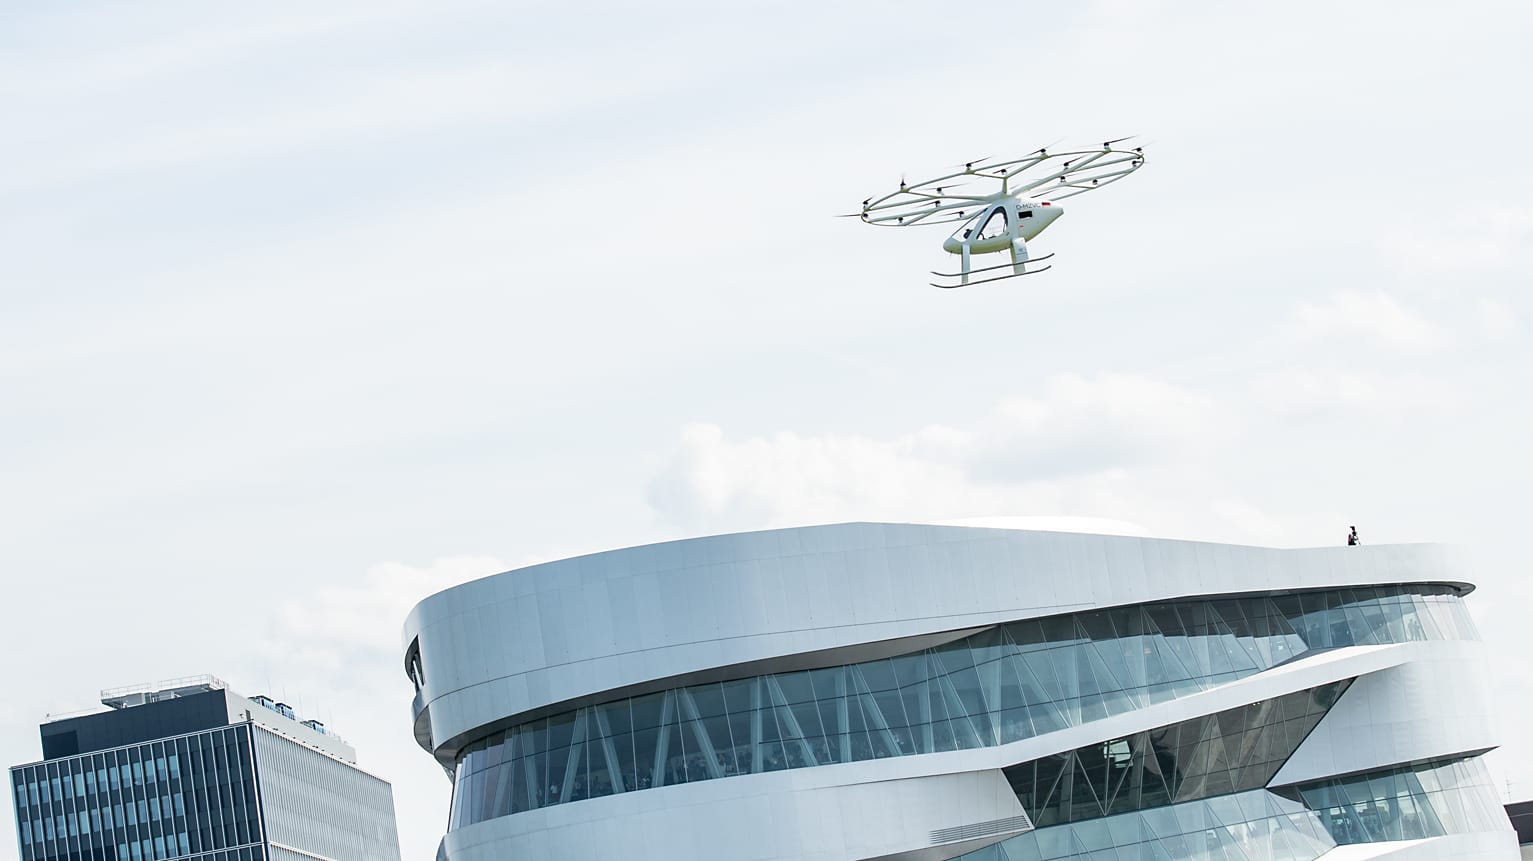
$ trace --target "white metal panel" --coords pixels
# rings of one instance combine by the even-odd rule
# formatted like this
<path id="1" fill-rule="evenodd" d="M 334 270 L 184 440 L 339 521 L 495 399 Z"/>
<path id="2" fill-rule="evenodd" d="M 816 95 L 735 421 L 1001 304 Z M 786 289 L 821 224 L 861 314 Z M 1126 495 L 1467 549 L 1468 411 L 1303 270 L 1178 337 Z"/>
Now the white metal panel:
<path id="1" fill-rule="evenodd" d="M 844 524 L 703 538 L 615 551 L 508 572 L 448 590 L 419 603 L 407 621 L 405 643 L 419 635 L 427 679 L 424 691 L 434 746 L 514 713 L 639 682 L 730 664 L 1109 605 L 1131 604 L 1194 595 L 1417 581 L 1463 581 L 1462 571 L 1452 556 L 1431 545 L 1274 550 L 1141 538 L 913 524 Z M 496 687 L 494 698 L 470 694 L 476 686 Z M 622 595 L 622 601 L 586 600 L 600 594 Z"/>
<path id="2" fill-rule="evenodd" d="M 400 857 L 391 785 L 357 768 L 259 727 L 252 732 L 261 801 L 269 842 L 317 858 L 339 861 L 397 861 Z"/>
<path id="3" fill-rule="evenodd" d="M 1508 861 L 1519 858 L 1516 834 L 1509 827 L 1507 831 L 1454 834 L 1428 839 L 1339 846 L 1322 856 L 1321 861 L 1371 861 L 1376 858 L 1391 861 L 1442 861 L 1447 858 L 1456 861 Z"/>
<path id="4" fill-rule="evenodd" d="M 1476 641 L 1444 640 L 1389 646 L 1409 658 L 1393 667 L 1358 679 L 1273 778 L 1274 786 L 1298 783 L 1332 775 L 1352 773 L 1460 753 L 1481 751 L 1497 746 L 1498 735 L 1487 704 L 1484 669 L 1487 660 L 1484 644 Z"/>
<path id="5" fill-rule="evenodd" d="M 453 861 L 530 857 L 559 861 L 587 861 L 592 858 L 618 857 L 636 859 L 722 858 L 758 861 L 871 858 L 933 846 L 932 832 L 958 824 L 985 822 L 1025 815 L 999 770 L 830 786 L 798 785 L 796 772 L 774 772 L 748 782 L 714 781 L 712 786 L 689 784 L 598 799 L 593 803 L 560 805 L 462 828 L 448 835 L 444 843 Z"/>
<path id="6" fill-rule="evenodd" d="M 1433 545 L 1281 550 L 1140 538 L 914 524 L 844 524 L 704 538 L 602 553 L 501 574 L 433 596 L 414 608 L 406 625 L 405 642 L 419 636 L 427 678 L 423 696 L 432 748 L 531 709 L 649 681 L 725 666 L 1088 609 L 1211 595 L 1417 582 L 1466 582 L 1458 555 Z M 1489 747 L 1495 738 L 1474 667 L 1483 663 L 1478 642 L 1434 641 L 1346 648 L 1316 653 L 1218 688 L 1002 746 L 737 776 L 553 805 L 464 827 L 447 836 L 443 846 L 452 861 L 513 857 L 576 858 L 861 859 L 897 856 L 903 861 L 938 861 L 977 846 L 932 847 L 932 831 L 1016 816 L 1021 810 L 1000 769 L 1006 766 L 1345 678 L 1360 678 L 1277 776 L 1280 784 Z M 1500 833 L 1367 847 L 1390 855 L 1338 855 L 1334 857 L 1509 857 Z"/>

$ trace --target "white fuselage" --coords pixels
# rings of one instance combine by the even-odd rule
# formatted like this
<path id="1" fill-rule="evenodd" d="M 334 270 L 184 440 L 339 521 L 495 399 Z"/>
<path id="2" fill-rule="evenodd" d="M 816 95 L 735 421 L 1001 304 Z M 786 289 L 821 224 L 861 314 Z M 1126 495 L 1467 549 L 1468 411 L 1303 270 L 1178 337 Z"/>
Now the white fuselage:
<path id="1" fill-rule="evenodd" d="M 986 206 L 977 218 L 969 221 L 943 243 L 944 250 L 954 254 L 984 254 L 1011 250 L 1015 240 L 1030 241 L 1063 214 L 1063 207 L 1048 201 L 1024 201 L 1009 196 Z"/>

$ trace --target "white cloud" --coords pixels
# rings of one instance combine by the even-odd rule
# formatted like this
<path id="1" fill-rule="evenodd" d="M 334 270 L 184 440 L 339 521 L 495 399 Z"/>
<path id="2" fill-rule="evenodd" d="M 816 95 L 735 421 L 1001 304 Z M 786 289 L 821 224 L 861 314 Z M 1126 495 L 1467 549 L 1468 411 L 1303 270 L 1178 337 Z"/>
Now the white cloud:
<path id="1" fill-rule="evenodd" d="M 51 15 L 30 23 L 35 26 L 33 46 L 55 44 L 62 33 L 75 42 L 71 48 L 90 47 L 72 63 L 60 64 L 54 53 L 44 46 L 30 53 L 23 48 L 7 56 L 9 74 L 0 80 L 0 97 L 61 97 L 178 75 L 196 76 L 236 59 L 267 55 L 305 40 L 359 30 L 403 17 L 411 11 L 408 3 L 378 0 L 364 3 L 333 2 L 321 9 L 310 6 L 286 8 L 272 3 L 255 13 L 216 17 L 186 16 L 167 10 L 104 8 L 91 11 L 50 9 Z M 181 26 L 163 27 L 155 12 L 164 13 Z"/>
<path id="2" fill-rule="evenodd" d="M 1419 312 L 1404 306 L 1381 290 L 1366 292 L 1344 288 L 1322 303 L 1304 303 L 1296 310 L 1294 332 L 1304 338 L 1360 338 L 1374 345 L 1409 350 L 1429 351 L 1442 347 L 1451 342 L 1450 334 L 1442 325 Z"/>
<path id="3" fill-rule="evenodd" d="M 1476 272 L 1526 265 L 1526 250 L 1533 239 L 1533 208 L 1495 203 L 1450 206 L 1441 222 L 1406 231 L 1385 233 L 1378 242 L 1378 250 L 1396 268 L 1405 274 Z"/>
<path id="4" fill-rule="evenodd" d="M 1435 378 L 1412 374 L 1380 374 L 1290 369 L 1274 373 L 1254 382 L 1252 390 L 1259 405 L 1277 419 L 1309 419 L 1333 416 L 1424 414 L 1456 409 L 1464 399 L 1456 390 Z"/>
<path id="5" fill-rule="evenodd" d="M 1129 466 L 1205 443 L 1229 430 L 1230 419 L 1212 399 L 1160 381 L 1125 375 L 1105 375 L 1091 379 L 1068 373 L 1049 380 L 1042 395 L 1010 398 L 1001 402 L 994 416 L 979 427 L 965 456 L 968 468 L 978 478 L 1025 481 L 1090 473 Z"/>
<path id="6" fill-rule="evenodd" d="M 1135 521 L 1160 507 L 1145 477 L 1175 466 L 1184 489 L 1197 486 L 1202 469 L 1192 462 L 1226 437 L 1236 424 L 1217 403 L 1167 383 L 1128 376 L 1081 377 L 1063 374 L 1049 381 L 1038 395 L 1006 398 L 970 427 L 933 426 L 884 438 L 837 434 L 803 434 L 789 431 L 732 441 L 717 424 L 693 424 L 683 430 L 678 448 L 649 484 L 649 503 L 665 520 L 691 528 L 712 530 L 855 519 L 937 520 L 984 515 L 1041 513 L 1087 515 Z"/>
<path id="7" fill-rule="evenodd" d="M 413 605 L 429 595 L 455 585 L 507 570 L 507 566 L 495 558 L 480 556 L 443 558 L 426 567 L 416 567 L 389 561 L 372 567 L 360 583 L 319 587 L 299 600 L 290 600 L 280 610 L 279 642 L 282 650 L 299 651 L 310 672 L 346 672 L 351 666 L 351 659 L 357 651 L 402 653 L 398 628 Z"/>
<path id="8" fill-rule="evenodd" d="M 1511 337 L 1524 331 L 1520 315 L 1513 308 L 1502 302 L 1487 298 L 1481 298 L 1475 305 L 1475 309 L 1478 325 L 1484 335 L 1497 339 Z"/>
<path id="9" fill-rule="evenodd" d="M 1445 200 L 1428 223 L 1407 210 L 1427 190 L 1485 176 L 1508 203 L 1531 200 L 1517 159 L 1472 154 L 1479 143 L 1522 139 L 1529 115 L 1506 108 L 1503 82 L 1527 77 L 1519 39 L 1533 6 L 1499 0 L 1455 16 L 1373 0 L 1315 31 L 1320 2 L 1242 9 L 1122 0 L 1028 10 L 1039 64 L 1074 69 L 1069 87 L 1036 88 L 1029 122 L 932 121 L 932 108 L 973 82 L 1016 75 L 1016 58 L 924 51 L 945 10 L 916 4 L 646 4 L 641 7 L 388 0 L 252 9 L 177 1 L 159 7 L 12 3 L 0 93 L 9 118 L 1 221 L 11 240 L 0 266 L 0 415 L 6 430 L 2 600 L 18 606 L 68 606 L 75 636 L 59 637 L 51 614 L 13 614 L 12 639 L 51 645 L 14 669 L 13 702 L 0 710 L 0 745 L 11 763 L 36 758 L 36 718 L 89 703 L 89 691 L 132 680 L 213 671 L 245 690 L 281 680 L 356 744 L 366 766 L 394 780 L 407 859 L 432 857 L 448 801 L 443 773 L 411 740 L 398 625 L 415 599 L 451 583 L 518 564 L 529 535 L 540 549 L 638 543 L 688 533 L 848 518 L 935 519 L 1011 513 L 1093 515 L 1143 523 L 1158 535 L 1282 544 L 1332 542 L 1354 517 L 1370 542 L 1468 535 L 1497 551 L 1481 577 L 1486 604 L 1518 606 L 1519 502 L 1531 476 L 1522 433 L 1530 412 L 1516 370 L 1530 365 L 1524 287 L 1532 208 Z M 920 286 L 936 240 L 827 218 L 911 169 L 1100 134 L 1143 133 L 1151 169 L 1080 207 L 1043 237 L 1062 265 L 1027 285 L 949 294 Z M 1298 343 L 1239 342 L 1299 280 L 1319 319 Z M 115 637 L 127 620 L 161 619 L 166 595 L 198 595 L 209 610 Z M 428 560 L 478 547 L 500 559 L 356 567 L 358 547 L 371 559 Z M 658 476 L 642 466 L 708 404 Z M 1527 651 L 1522 629 L 1506 620 L 1497 649 Z M 593 211 L 618 214 L 622 229 L 588 234 Z M 1412 416 L 1450 397 L 1460 409 L 1420 423 Z M 1368 314 L 1319 300 L 1351 288 Z M 981 4 L 971 17 L 1007 21 L 1007 4 Z M 1478 57 L 1477 63 L 1422 64 L 1442 52 Z M 1283 65 L 1299 39 L 1316 62 Z M 1528 768 L 1533 755 L 1509 735 L 1512 760 Z M 1378 284 L 1395 305 L 1372 310 Z"/>
<path id="10" fill-rule="evenodd" d="M 38 139 L 22 152 L 32 166 L 26 174 L 6 178 L 9 191 L 78 182 L 117 173 L 170 168 L 211 161 L 241 162 L 348 141 L 360 146 L 410 132 L 514 119 L 523 125 L 582 111 L 598 111 L 674 84 L 679 74 L 671 64 L 650 64 L 615 81 L 554 59 L 545 61 L 480 61 L 437 70 L 381 73 L 344 81 L 345 86 L 297 90 L 290 101 L 255 111 L 209 115 L 165 131 L 107 141 L 84 136 L 65 142 Z M 559 78 L 566 85 L 554 91 L 535 82 Z"/>
<path id="11" fill-rule="evenodd" d="M 688 524 L 715 520 L 780 524 L 788 522 L 837 519 L 854 510 L 923 510 L 940 500 L 952 501 L 961 496 L 964 484 L 963 472 L 934 453 L 950 448 L 956 439 L 946 431 L 913 434 L 886 440 L 837 435 L 804 435 L 788 432 L 736 442 L 727 440 L 720 426 L 694 423 L 683 430 L 680 448 L 666 467 L 650 484 L 649 495 L 652 504 L 669 519 Z M 924 444 L 934 440 L 936 451 Z"/>

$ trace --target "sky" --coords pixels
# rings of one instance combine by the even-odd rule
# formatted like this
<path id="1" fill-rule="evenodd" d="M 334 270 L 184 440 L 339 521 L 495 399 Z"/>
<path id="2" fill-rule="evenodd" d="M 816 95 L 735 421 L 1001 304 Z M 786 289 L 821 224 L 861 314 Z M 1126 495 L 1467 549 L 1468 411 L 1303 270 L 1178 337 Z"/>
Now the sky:
<path id="1" fill-rule="evenodd" d="M 414 601 L 456 582 L 551 558 L 684 536 L 827 521 L 1037 515 L 1113 518 L 1171 537 L 1289 547 L 1339 544 L 1354 523 L 1366 543 L 1448 541 L 1471 547 L 1479 591 L 1469 601 L 1491 652 L 1506 744 L 1490 761 L 1509 796 L 1533 798 L 1533 742 L 1512 733 L 1533 702 L 1525 554 L 1533 348 L 1533 160 L 1525 84 L 1533 78 L 1533 7 L 1524 2 L 1130 2 L 568 3 L 370 0 L 264 4 L 19 2 L 0 12 L 0 561 L 10 692 L 0 700 L 0 761 L 38 760 L 37 724 L 48 714 L 90 707 L 103 687 L 204 673 L 293 704 L 354 742 L 364 767 L 393 781 L 405 859 L 431 858 L 445 824 L 449 784 L 412 738 L 399 628 Z M 1079 198 L 1031 247 L 1055 255 L 1049 273 L 981 288 L 932 290 L 926 271 L 949 267 L 941 228 L 879 229 L 834 216 L 895 185 L 966 161 L 1135 134 L 1147 166 L 1111 189 Z M 0 859 L 15 859 L 12 812 L 0 807 Z"/>

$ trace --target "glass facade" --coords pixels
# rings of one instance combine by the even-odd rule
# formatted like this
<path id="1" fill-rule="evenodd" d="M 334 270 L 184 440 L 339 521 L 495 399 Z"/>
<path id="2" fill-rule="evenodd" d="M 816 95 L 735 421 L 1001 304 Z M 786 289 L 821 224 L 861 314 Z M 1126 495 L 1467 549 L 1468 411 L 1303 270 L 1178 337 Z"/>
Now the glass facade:
<path id="1" fill-rule="evenodd" d="M 1035 826 L 1040 828 L 1263 788 L 1351 683 L 1345 680 L 1122 737 L 1005 768 L 1003 772 Z"/>
<path id="2" fill-rule="evenodd" d="M 1338 844 L 1346 844 L 1429 838 L 1447 834 L 1503 829 L 1510 826 L 1492 780 L 1480 757 L 1426 763 L 1313 782 L 1278 791 L 1296 797 L 1313 810 Z"/>
<path id="3" fill-rule="evenodd" d="M 257 800 L 250 725 L 239 724 L 144 744 L 52 760 L 12 769 L 11 774 L 22 860 L 157 861 L 180 859 L 200 861 L 264 861 L 260 808 Z"/>
<path id="4" fill-rule="evenodd" d="M 1257 790 L 1031 831 L 954 859 L 958 861 L 1170 861 L 1313 861 L 1337 845 L 1324 828 L 1302 804 L 1264 790 Z"/>
<path id="5" fill-rule="evenodd" d="M 959 857 L 956 861 L 1057 861 L 1063 859 L 1118 861 L 1216 859 L 1249 859 L 1253 861 L 1312 861 L 1338 845 L 1429 838 L 1450 834 L 1511 829 L 1490 777 L 1480 757 L 1422 763 L 1273 790 L 1253 789 L 1227 795 L 1041 828 Z"/>
<path id="6" fill-rule="evenodd" d="M 1416 586 L 1361 588 L 1221 600 L 1181 601 L 1070 614 L 1001 625 L 938 648 L 857 664 L 689 686 L 582 708 L 528 722 L 466 746 L 456 766 L 451 828 L 557 803 L 740 774 L 1003 744 L 1173 699 L 1254 674 L 1309 652 L 1339 647 L 1437 639 L 1477 639 L 1475 629 L 1453 587 Z"/>

